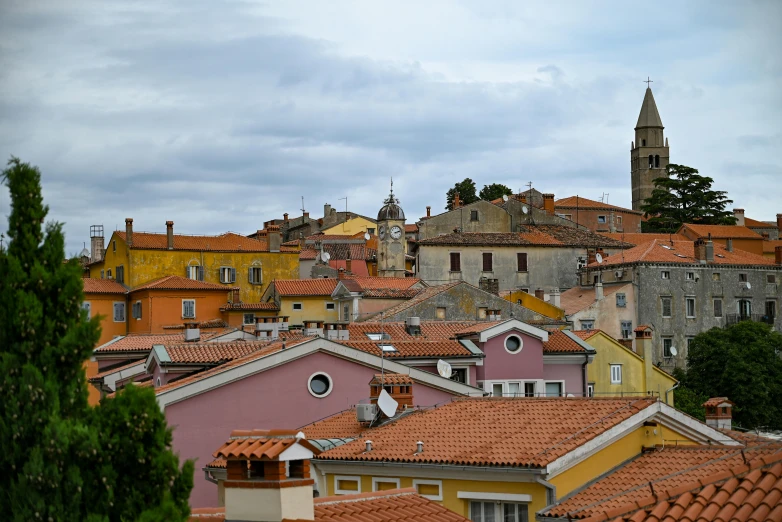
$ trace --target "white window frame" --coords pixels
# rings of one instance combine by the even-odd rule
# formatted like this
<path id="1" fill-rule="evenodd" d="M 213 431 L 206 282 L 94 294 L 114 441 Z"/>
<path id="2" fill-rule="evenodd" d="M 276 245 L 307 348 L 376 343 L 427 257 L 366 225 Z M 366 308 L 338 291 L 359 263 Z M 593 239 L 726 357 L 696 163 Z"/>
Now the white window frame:
<path id="1" fill-rule="evenodd" d="M 670 280 L 670 271 L 666 270 L 662 270 L 664 271 L 661 271 L 661 279 L 666 280 Z"/>
<path id="2" fill-rule="evenodd" d="M 141 320 L 142 316 L 141 309 L 141 302 L 142 301 L 138 300 L 133 303 L 132 304 L 132 314 L 133 318 L 137 320 Z M 135 316 L 135 312 L 134 307 L 135 309 L 136 305 L 138 305 L 138 309 L 139 313 L 138 312 L 138 317 Z"/>
<path id="3" fill-rule="evenodd" d="M 594 392 L 595 384 L 593 383 L 588 383 L 587 388 L 587 397 L 594 397 Z"/>
<path id="4" fill-rule="evenodd" d="M 334 381 L 331 376 L 327 373 L 322 371 L 317 371 L 311 375 L 308 379 L 307 384 L 307 391 L 314 397 L 320 399 L 324 398 L 331 394 L 334 388 Z M 325 394 L 320 395 L 316 394 L 311 388 L 311 382 L 315 377 L 321 375 L 325 376 L 329 381 L 329 387 Z"/>
<path id="5" fill-rule="evenodd" d="M 248 313 L 243 313 L 243 317 L 242 322 L 243 325 L 250 325 L 255 324 L 255 314 L 251 312 L 246 312 Z M 246 322 L 247 316 L 248 316 L 251 315 L 253 319 L 251 323 Z"/>
<path id="6" fill-rule="evenodd" d="M 506 351 L 507 352 L 512 355 L 516 355 L 522 352 L 524 346 L 523 339 L 519 335 L 515 333 L 511 333 L 504 339 L 503 345 Z M 508 349 L 507 344 L 508 340 L 513 337 L 517 338 L 519 342 L 519 347 L 516 351 L 512 351 Z"/>
<path id="7" fill-rule="evenodd" d="M 546 385 L 549 384 L 560 383 L 560 393 L 559 397 L 565 397 L 566 395 L 565 380 L 545 380 L 543 388 L 544 396 L 549 397 L 546 390 Z"/>
<path id="8" fill-rule="evenodd" d="M 685 280 L 692 281 L 696 280 L 695 279 L 695 273 L 693 272 L 686 272 L 685 275 Z"/>
<path id="9" fill-rule="evenodd" d="M 578 322 L 580 322 L 580 329 L 583 330 L 593 330 L 594 328 L 595 320 L 593 319 L 582 319 Z M 584 327 L 585 322 L 591 325 L 591 327 L 587 328 Z"/>
<path id="10" fill-rule="evenodd" d="M 605 215 L 598 215 L 597 218 L 597 223 L 600 224 L 606 224 L 607 222 L 607 216 Z"/>
<path id="11" fill-rule="evenodd" d="M 89 320 L 92 316 L 91 311 L 91 302 L 89 301 L 83 301 L 81 305 L 82 309 L 87 311 L 87 317 Z"/>
<path id="12" fill-rule="evenodd" d="M 695 296 L 685 296 L 685 312 L 686 318 L 696 318 L 697 314 L 697 302 Z M 689 304 L 690 301 L 692 301 L 692 315 L 690 315 Z"/>
<path id="13" fill-rule="evenodd" d="M 185 319 L 195 319 L 197 315 L 196 308 L 196 300 L 194 299 L 182 299 L 182 318 Z M 193 306 L 193 313 L 192 317 L 187 317 L 185 314 L 185 302 L 191 302 L 193 303 L 192 308 Z"/>
<path id="14" fill-rule="evenodd" d="M 661 337 L 663 357 L 665 359 L 671 359 L 673 358 L 673 354 L 669 352 L 669 356 L 665 354 L 665 341 L 670 339 L 671 343 L 671 347 L 673 347 L 674 346 L 673 341 L 673 337 L 669 336 Z"/>
<path id="15" fill-rule="evenodd" d="M 439 490 L 439 495 L 426 495 L 419 493 L 418 494 L 423 497 L 435 501 L 443 501 L 443 491 L 442 480 L 422 479 L 413 479 L 413 486 L 418 492 L 418 485 L 434 485 L 438 486 Z"/>
<path id="16" fill-rule="evenodd" d="M 325 305 L 325 309 L 328 311 L 336 311 L 336 303 L 331 302 L 333 303 L 326 302 Z"/>
<path id="17" fill-rule="evenodd" d="M 334 494 L 337 495 L 354 494 L 361 493 L 361 476 L 334 475 Z M 344 490 L 339 487 L 340 481 L 353 481 L 357 482 L 358 490 Z"/>
<path id="18" fill-rule="evenodd" d="M 303 311 L 303 303 L 301 302 L 293 302 L 292 304 L 292 308 L 290 308 L 294 311 Z M 299 306 L 298 307 L 298 308 L 295 307 Z"/>
<path id="19" fill-rule="evenodd" d="M 380 483 L 391 483 L 395 485 L 394 489 L 400 489 L 400 478 L 384 477 L 372 477 L 372 491 L 374 492 L 381 491 L 376 487 Z"/>
<path id="20" fill-rule="evenodd" d="M 610 380 L 611 384 L 622 384 L 622 364 L 610 364 Z"/>
<path id="21" fill-rule="evenodd" d="M 622 338 L 625 339 L 632 339 L 633 329 L 632 324 L 633 324 L 631 320 L 620 320 L 620 333 L 622 334 Z M 628 331 L 627 329 L 628 334 L 625 338 L 624 334 L 625 332 L 623 323 L 629 323 L 629 324 Z"/>
<path id="22" fill-rule="evenodd" d="M 618 292 L 616 294 L 616 307 L 626 308 L 627 304 L 627 302 L 626 293 L 620 292 L 622 293 Z M 620 296 L 621 298 L 622 303 L 620 305 Z"/>
<path id="23" fill-rule="evenodd" d="M 127 314 L 126 307 L 126 303 L 123 301 L 115 301 L 114 303 L 113 301 L 112 312 L 113 318 L 115 323 L 122 323 L 126 322 Z M 122 305 L 123 315 L 122 313 L 123 317 L 120 321 L 116 319 L 116 314 L 115 310 L 117 304 Z"/>
<path id="24" fill-rule="evenodd" d="M 673 300 L 672 296 L 660 296 L 661 302 L 661 317 L 666 318 L 671 318 L 673 314 Z M 664 301 L 665 299 L 669 300 L 670 306 L 669 315 L 665 315 L 665 310 Z"/>
<path id="25" fill-rule="evenodd" d="M 511 383 L 519 384 L 519 396 L 525 396 L 525 385 L 532 382 L 535 386 L 535 395 L 538 396 L 539 383 L 543 383 L 543 380 L 525 379 L 509 379 L 507 380 L 491 380 L 479 381 L 478 385 L 482 385 L 485 392 L 493 394 L 493 389 L 494 385 L 502 385 L 502 396 L 509 396 L 510 392 L 509 387 Z M 469 378 L 469 370 L 467 374 Z M 544 385 L 544 391 L 545 389 L 545 383 Z"/>

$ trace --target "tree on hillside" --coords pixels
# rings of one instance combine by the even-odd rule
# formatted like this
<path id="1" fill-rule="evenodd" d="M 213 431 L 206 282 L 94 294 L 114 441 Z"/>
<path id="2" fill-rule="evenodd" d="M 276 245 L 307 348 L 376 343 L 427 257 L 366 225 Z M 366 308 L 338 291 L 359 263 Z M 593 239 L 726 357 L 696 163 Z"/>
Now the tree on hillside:
<path id="1" fill-rule="evenodd" d="M 682 384 L 675 397 L 677 408 L 682 388 L 691 392 L 700 400 L 709 397 L 726 396 L 736 404 L 733 413 L 733 421 L 744 428 L 782 428 L 782 334 L 775 332 L 765 322 L 743 321 L 724 329 L 714 328 L 696 336 L 690 344 L 687 359 L 687 370 L 676 374 Z"/>
<path id="2" fill-rule="evenodd" d="M 690 223 L 724 225 L 734 225 L 736 221 L 731 211 L 725 211 L 725 207 L 734 202 L 726 197 L 727 192 L 710 190 L 714 179 L 699 175 L 697 169 L 681 165 L 669 164 L 665 176 L 654 179 L 655 188 L 650 198 L 646 199 L 641 208 L 647 218 L 646 231 L 669 231 L 678 229 L 683 223 Z"/>
<path id="3" fill-rule="evenodd" d="M 510 196 L 513 193 L 511 189 L 503 184 L 494 183 L 490 185 L 484 185 L 479 194 L 479 198 L 483 200 L 491 201 L 502 197 L 506 195 Z"/>
<path id="4" fill-rule="evenodd" d="M 460 200 L 463 205 L 469 204 L 479 200 L 478 196 L 476 194 L 476 186 L 474 181 L 469 178 L 466 178 L 461 182 L 456 183 L 453 188 L 449 189 L 446 195 L 446 210 L 453 210 L 453 201 L 456 194 L 458 194 Z"/>
<path id="5" fill-rule="evenodd" d="M 86 381 L 82 366 L 99 338 L 99 318 L 88 319 L 82 309 L 83 291 L 81 268 L 75 259 L 64 263 L 64 237 L 60 223 L 43 226 L 48 209 L 43 203 L 39 170 L 13 157 L 1 175 L 11 194 L 11 212 L 8 223 L 8 247 L 0 251 L 0 411 L 0 465 L 5 471 L 0 478 L 0 510 L 7 521 L 55 521 L 186 520 L 189 513 L 188 498 L 192 488 L 193 462 L 188 462 L 180 469 L 178 459 L 171 451 L 172 436 L 152 390 L 131 387 L 95 408 L 88 407 Z"/>

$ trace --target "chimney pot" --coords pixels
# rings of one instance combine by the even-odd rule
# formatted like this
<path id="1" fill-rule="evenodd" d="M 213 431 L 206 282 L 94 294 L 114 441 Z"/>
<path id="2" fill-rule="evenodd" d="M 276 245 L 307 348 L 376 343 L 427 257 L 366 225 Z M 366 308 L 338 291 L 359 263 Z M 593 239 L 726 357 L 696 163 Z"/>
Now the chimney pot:
<path id="1" fill-rule="evenodd" d="M 268 228 L 268 243 L 270 252 L 280 252 L 281 240 L 280 227 L 277 225 L 270 225 Z"/>
<path id="2" fill-rule="evenodd" d="M 782 246 L 776 246 L 775 249 L 775 264 L 780 265 L 782 265 Z"/>
<path id="3" fill-rule="evenodd" d="M 726 250 L 729 252 L 733 252 L 733 245 L 731 237 L 726 240 Z"/>
<path id="4" fill-rule="evenodd" d="M 343 268 L 339 268 L 338 270 L 337 279 L 340 280 L 344 279 L 345 271 L 345 269 Z"/>
<path id="5" fill-rule="evenodd" d="M 346 272 L 352 274 L 352 260 L 349 258 L 347 258 L 346 261 Z"/>
<path id="6" fill-rule="evenodd" d="M 782 238 L 782 214 L 778 214 L 776 215 L 777 227 L 779 231 L 779 236 L 781 240 Z"/>
<path id="7" fill-rule="evenodd" d="M 545 212 L 550 215 L 554 215 L 555 213 L 554 198 L 554 194 L 543 194 L 543 204 Z"/>
<path id="8" fill-rule="evenodd" d="M 284 223 L 288 223 L 289 219 L 289 215 L 288 213 L 284 213 L 283 215 L 283 219 Z"/>
<path id="9" fill-rule="evenodd" d="M 431 217 L 431 206 L 427 206 L 426 208 L 427 212 L 427 217 Z M 781 214 L 780 216 L 782 216 Z"/>
<path id="10" fill-rule="evenodd" d="M 131 218 L 127 218 L 125 219 L 126 231 L 126 242 L 128 247 L 132 246 L 133 232 L 133 219 Z"/>
<path id="11" fill-rule="evenodd" d="M 744 213 L 745 213 L 744 209 L 735 208 L 737 209 L 733 209 L 733 213 L 734 217 L 736 220 L 736 225 L 739 226 L 745 226 L 745 218 Z"/>
<path id="12" fill-rule="evenodd" d="M 418 441 L 417 444 L 417 449 L 416 453 L 419 454 L 423 453 L 424 449 L 424 445 L 423 441 Z"/>
<path id="13" fill-rule="evenodd" d="M 366 440 L 365 442 L 366 452 L 371 452 L 372 450 L 372 441 L 370 440 Z"/>
<path id="14" fill-rule="evenodd" d="M 166 221 L 167 233 L 167 248 L 172 251 L 174 247 L 174 238 L 173 229 L 174 221 Z"/>
<path id="15" fill-rule="evenodd" d="M 599 278 L 598 281 L 595 285 L 595 300 L 598 301 L 602 300 L 604 297 L 603 289 L 603 285 Z"/>

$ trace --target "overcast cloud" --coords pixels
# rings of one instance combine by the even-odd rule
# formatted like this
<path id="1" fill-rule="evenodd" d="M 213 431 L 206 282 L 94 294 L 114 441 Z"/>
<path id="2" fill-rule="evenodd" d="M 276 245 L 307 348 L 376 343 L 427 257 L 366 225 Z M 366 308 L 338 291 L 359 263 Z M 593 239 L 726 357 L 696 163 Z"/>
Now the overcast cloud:
<path id="1" fill-rule="evenodd" d="M 50 219 L 65 222 L 68 254 L 79 252 L 92 224 L 103 224 L 110 232 L 132 216 L 136 230 L 164 232 L 167 219 L 182 233 L 252 232 L 282 213 L 300 214 L 301 200 L 314 217 L 321 217 L 324 202 L 343 209 L 346 196 L 350 210 L 373 216 L 387 194 L 390 177 L 410 222 L 425 214 L 425 205 L 442 212 L 447 188 L 468 176 L 479 186 L 499 181 L 517 190 L 531 180 L 537 189 L 562 197 L 578 194 L 595 200 L 606 192 L 611 203 L 630 207 L 629 150 L 648 74 L 671 147 L 671 161 L 699 168 L 754 219 L 773 220 L 782 209 L 782 3 L 771 0 L 750 2 L 656 2 L 653 9 L 637 10 L 631 2 L 385 2 L 119 1 L 0 0 L 0 160 L 14 155 L 41 167 Z M 0 190 L 0 230 L 6 229 L 10 203 L 6 189 Z"/>

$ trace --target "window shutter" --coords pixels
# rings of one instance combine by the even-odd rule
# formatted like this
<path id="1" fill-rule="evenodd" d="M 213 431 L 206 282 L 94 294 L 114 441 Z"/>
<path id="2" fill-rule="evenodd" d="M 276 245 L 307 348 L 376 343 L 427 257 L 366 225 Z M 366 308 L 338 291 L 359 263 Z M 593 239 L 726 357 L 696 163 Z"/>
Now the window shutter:
<path id="1" fill-rule="evenodd" d="M 197 276 L 199 281 L 204 281 L 204 267 L 202 266 L 198 266 L 197 269 Z"/>
<path id="2" fill-rule="evenodd" d="M 186 266 L 185 269 L 185 277 L 189 279 L 190 277 L 191 279 L 191 268 L 190 266 Z"/>
<path id="3" fill-rule="evenodd" d="M 459 272 L 460 270 L 460 253 L 451 253 L 450 255 L 451 267 L 451 271 L 455 272 Z"/>
<path id="4" fill-rule="evenodd" d="M 236 270 L 235 268 L 231 268 L 230 281 L 231 283 L 235 283 L 236 279 Z"/>
<path id="5" fill-rule="evenodd" d="M 227 269 L 223 267 L 222 266 L 219 270 L 219 275 L 220 273 L 219 279 L 221 283 L 226 283 L 227 281 L 226 277 Z"/>
<path id="6" fill-rule="evenodd" d="M 527 260 L 527 253 L 517 253 L 517 259 L 518 271 L 521 272 L 526 272 L 528 271 Z"/>
<path id="7" fill-rule="evenodd" d="M 248 270 L 248 281 L 251 283 L 255 283 L 253 271 L 253 267 L 250 267 Z"/>
<path id="8" fill-rule="evenodd" d="M 492 266 L 492 254 L 490 253 L 483 253 L 483 271 L 486 272 L 491 272 L 493 267 Z"/>

